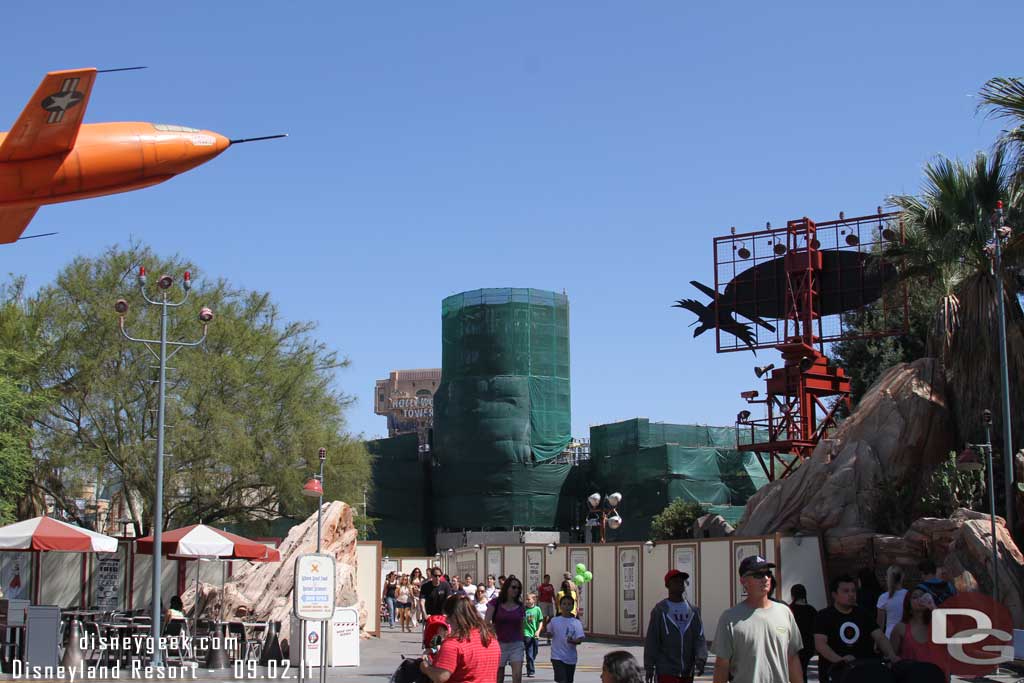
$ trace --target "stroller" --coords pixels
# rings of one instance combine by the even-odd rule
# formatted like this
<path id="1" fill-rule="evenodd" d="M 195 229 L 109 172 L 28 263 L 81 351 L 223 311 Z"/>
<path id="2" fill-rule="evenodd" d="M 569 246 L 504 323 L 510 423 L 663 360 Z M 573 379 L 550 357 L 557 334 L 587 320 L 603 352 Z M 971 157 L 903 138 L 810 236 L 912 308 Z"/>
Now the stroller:
<path id="1" fill-rule="evenodd" d="M 443 615 L 433 615 L 428 617 L 424 626 L 423 639 L 423 649 L 431 657 L 437 653 L 444 638 L 448 631 L 447 621 Z M 390 683 L 429 683 L 429 678 L 420 671 L 420 658 L 408 658 L 403 655 L 402 661 L 390 678 Z"/>
<path id="2" fill-rule="evenodd" d="M 946 679 L 943 671 L 935 665 L 927 662 L 902 661 L 893 665 L 886 664 L 879 660 L 858 660 L 849 664 L 834 666 L 831 673 L 831 683 L 944 683 Z"/>

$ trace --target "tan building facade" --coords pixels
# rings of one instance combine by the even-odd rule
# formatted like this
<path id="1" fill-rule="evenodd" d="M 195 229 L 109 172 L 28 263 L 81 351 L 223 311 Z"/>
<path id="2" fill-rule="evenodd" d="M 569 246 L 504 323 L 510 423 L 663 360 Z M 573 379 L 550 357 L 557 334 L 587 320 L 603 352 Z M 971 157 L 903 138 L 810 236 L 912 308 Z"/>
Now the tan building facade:
<path id="1" fill-rule="evenodd" d="M 426 443 L 426 433 L 433 425 L 433 396 L 440 382 L 442 369 L 436 369 L 415 369 L 391 371 L 388 378 L 376 381 L 375 402 L 375 414 L 386 416 L 388 421 L 388 433 L 390 437 L 411 433 L 420 434 L 420 444 Z"/>

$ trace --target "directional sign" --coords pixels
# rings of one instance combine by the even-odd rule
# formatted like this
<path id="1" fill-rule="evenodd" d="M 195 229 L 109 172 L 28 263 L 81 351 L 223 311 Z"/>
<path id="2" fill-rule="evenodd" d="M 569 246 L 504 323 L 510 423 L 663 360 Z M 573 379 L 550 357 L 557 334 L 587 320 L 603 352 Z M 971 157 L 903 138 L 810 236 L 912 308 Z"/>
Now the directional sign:
<path id="1" fill-rule="evenodd" d="M 300 556 L 296 559 L 293 609 L 294 616 L 302 620 L 319 621 L 331 620 L 335 610 L 336 581 L 335 562 L 333 556 L 313 553 Z"/>

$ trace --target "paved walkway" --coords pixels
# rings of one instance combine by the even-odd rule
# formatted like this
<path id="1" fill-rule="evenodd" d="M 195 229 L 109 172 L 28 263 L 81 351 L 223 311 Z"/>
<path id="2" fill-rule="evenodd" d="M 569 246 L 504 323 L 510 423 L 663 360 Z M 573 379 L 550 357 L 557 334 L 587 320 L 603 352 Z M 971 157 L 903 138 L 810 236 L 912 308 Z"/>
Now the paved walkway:
<path id="1" fill-rule="evenodd" d="M 386 683 L 400 663 L 403 655 L 418 658 L 420 651 L 420 633 L 406 634 L 385 628 L 380 638 L 363 640 L 361 648 L 361 666 L 329 669 L 327 678 L 330 683 L 344 683 L 362 681 L 370 683 Z M 642 646 L 635 641 L 587 641 L 578 647 L 579 660 L 575 680 L 581 683 L 595 683 L 600 680 L 601 662 L 606 653 L 616 650 L 626 650 L 642 661 Z M 267 668 L 243 667 L 242 676 L 236 679 L 234 668 L 212 672 L 198 668 L 193 678 L 191 669 L 183 676 L 177 676 L 178 680 L 217 681 L 248 680 L 263 681 L 286 678 L 293 681 L 297 679 L 296 668 L 278 669 L 276 677 L 269 676 Z M 524 683 L 554 683 L 553 673 L 550 663 L 550 649 L 542 638 L 537 664 L 537 675 L 533 678 L 524 678 Z M 1005 683 L 1024 680 L 1017 676 L 999 676 L 972 680 Z M 696 679 L 701 682 L 710 682 L 714 659 L 712 655 L 704 677 Z M 15 680 L 50 681 L 54 679 L 36 675 Z M 318 683 L 318 671 L 312 670 L 312 676 L 306 679 L 307 683 Z M 120 681 L 131 680 L 130 672 L 122 669 Z M 818 682 L 812 662 L 809 683 Z M 0 680 L 12 680 L 11 674 L 0 674 Z M 157 679 L 153 674 L 136 677 L 140 679 Z M 511 683 L 511 674 L 506 673 L 505 683 Z M 959 683 L 964 679 L 954 678 L 954 683 Z"/>

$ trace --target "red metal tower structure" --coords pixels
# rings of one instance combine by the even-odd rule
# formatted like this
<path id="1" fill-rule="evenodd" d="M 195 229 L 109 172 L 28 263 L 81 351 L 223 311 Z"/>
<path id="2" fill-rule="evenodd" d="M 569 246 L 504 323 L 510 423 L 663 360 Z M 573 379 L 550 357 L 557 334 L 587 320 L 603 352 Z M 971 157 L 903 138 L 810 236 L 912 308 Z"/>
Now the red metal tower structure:
<path id="1" fill-rule="evenodd" d="M 788 475 L 836 425 L 839 407 L 850 407 L 850 380 L 843 369 L 830 362 L 824 353 L 826 344 L 859 337 L 877 337 L 906 333 L 908 316 L 906 287 L 896 283 L 897 265 L 886 257 L 886 246 L 904 240 L 898 213 L 883 213 L 880 208 L 876 214 L 820 223 L 805 218 L 789 221 L 785 227 L 737 234 L 734 228 L 729 235 L 713 239 L 716 268 L 714 293 L 698 283 L 693 284 L 714 297 L 713 319 L 718 353 L 771 348 L 780 352 L 785 365 L 777 369 L 773 363 L 754 370 L 765 382 L 765 395 L 753 390 L 740 393 L 749 404 L 764 404 L 766 417 L 753 420 L 748 409 L 737 414 L 737 447 L 757 453 L 766 475 L 772 480 Z M 679 305 L 695 310 L 689 300 Z"/>

